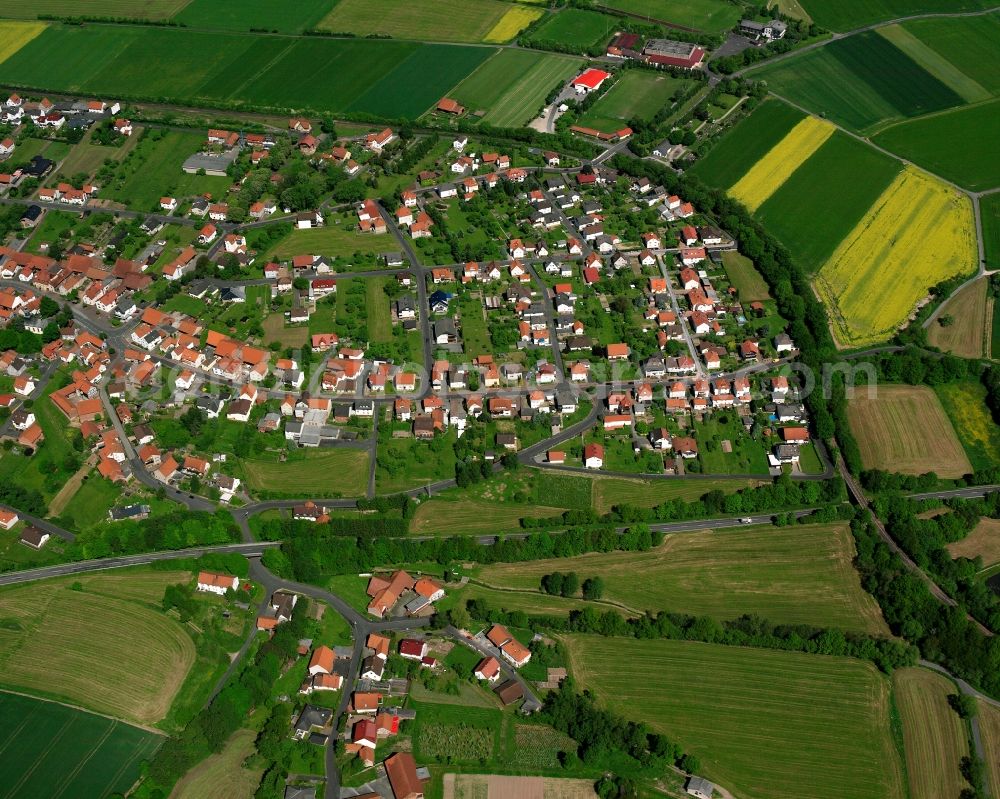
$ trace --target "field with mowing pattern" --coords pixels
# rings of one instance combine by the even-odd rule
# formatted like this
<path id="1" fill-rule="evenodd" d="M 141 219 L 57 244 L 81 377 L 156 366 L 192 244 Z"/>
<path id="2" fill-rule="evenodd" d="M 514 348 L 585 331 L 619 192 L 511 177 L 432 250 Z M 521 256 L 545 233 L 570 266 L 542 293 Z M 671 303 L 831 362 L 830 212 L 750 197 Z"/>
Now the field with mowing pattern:
<path id="1" fill-rule="evenodd" d="M 40 15 L 78 17 L 112 17 L 157 20 L 168 19 L 185 7 L 190 0 L 5 0 L 0 10 L 4 17 L 33 19 Z"/>
<path id="2" fill-rule="evenodd" d="M 962 105 L 964 101 L 961 96 L 877 32 L 869 31 L 836 41 L 798 56 L 752 71 L 753 78 L 767 81 L 769 88 L 777 94 L 858 132 L 870 132 L 886 122 L 909 118 Z"/>
<path id="3" fill-rule="evenodd" d="M 1000 138 L 1000 99 L 988 103 L 959 109 L 892 126 L 873 138 L 875 143 L 924 167 L 930 171 L 973 191 L 979 191 L 1000 187 L 1000 160 L 996 156 L 996 143 Z M 947 147 L 940 146 L 943 141 L 949 142 Z"/>
<path id="4" fill-rule="evenodd" d="M 243 766 L 243 761 L 255 753 L 255 731 L 242 728 L 231 736 L 222 750 L 199 763 L 178 781 L 169 799 L 252 799 L 261 777 L 262 768 L 248 769 Z"/>
<path id="5" fill-rule="evenodd" d="M 330 496 L 360 496 L 364 494 L 368 483 L 369 455 L 367 451 L 360 449 L 336 447 L 303 450 L 300 458 L 283 462 L 271 460 L 245 458 L 242 462 L 248 487 L 254 492 L 275 492 L 280 494 Z"/>
<path id="6" fill-rule="evenodd" d="M 816 289 L 830 312 L 835 336 L 842 345 L 861 346 L 885 340 L 904 322 L 931 287 L 950 277 L 971 273 L 976 265 L 976 247 L 971 203 L 967 196 L 911 167 L 905 167 L 865 216 L 841 243 L 816 275 Z M 872 290 L 878 286 L 878 302 L 872 302 Z"/>
<path id="7" fill-rule="evenodd" d="M 47 27 L 45 23 L 13 21 L 0 20 L 0 64 L 13 55 L 43 32 Z"/>
<path id="8" fill-rule="evenodd" d="M 395 39 L 423 41 L 455 41 L 478 42 L 484 40 L 510 9 L 510 5 L 499 0 L 384 0 L 378 3 L 370 3 L 365 0 L 340 0 L 319 24 L 318 28 L 339 33 L 351 33 L 363 36 L 374 34 L 390 36 Z"/>
<path id="9" fill-rule="evenodd" d="M 837 131 L 757 209 L 756 216 L 789 250 L 800 265 L 810 272 L 818 270 L 855 227 L 903 168 L 899 162 L 841 132 Z"/>
<path id="10" fill-rule="evenodd" d="M 728 494 L 743 488 L 759 485 L 758 481 L 748 480 L 648 480 L 602 477 L 598 477 L 593 479 L 593 507 L 600 514 L 608 513 L 615 505 L 632 505 L 638 507 L 653 507 L 666 501 L 676 499 L 687 501 L 699 499 L 710 491 L 719 490 Z"/>
<path id="11" fill-rule="evenodd" d="M 603 599 L 623 605 L 638 614 L 663 610 L 709 616 L 722 620 L 735 618 L 745 613 L 755 613 L 773 622 L 836 627 L 879 634 L 888 634 L 879 610 L 870 596 L 864 592 L 852 565 L 855 545 L 845 525 L 807 525 L 778 528 L 768 527 L 668 535 L 662 546 L 650 552 L 594 553 L 575 557 L 485 566 L 477 577 L 487 585 L 537 591 L 543 575 L 556 571 L 577 573 L 582 580 L 592 576 L 601 576 L 605 584 Z"/>
<path id="12" fill-rule="evenodd" d="M 952 557 L 962 557 L 973 559 L 978 556 L 982 558 L 984 569 L 1000 562 L 1000 520 L 983 517 L 974 529 L 965 538 L 945 545 Z"/>
<path id="13" fill-rule="evenodd" d="M 991 337 L 992 315 L 987 299 L 987 278 L 981 278 L 964 287 L 960 292 L 949 299 L 940 310 L 937 318 L 928 328 L 928 339 L 929 343 L 946 351 L 964 358 L 979 358 L 984 356 L 984 351 Z M 940 323 L 941 318 L 950 318 L 952 323 L 944 327 Z"/>
<path id="14" fill-rule="evenodd" d="M 908 21 L 902 26 L 960 71 L 995 96 L 1000 94 L 1000 15 L 991 14 L 973 17 L 937 18 Z"/>
<path id="15" fill-rule="evenodd" d="M 942 477 L 958 477 L 973 471 L 955 431 L 933 389 L 927 387 L 884 384 L 877 387 L 877 396 L 870 399 L 866 388 L 858 388 L 849 403 L 850 426 L 859 444 L 865 469 L 883 469 L 887 471 L 917 475 L 932 471 Z"/>
<path id="16" fill-rule="evenodd" d="M 988 0 L 802 0 L 802 4 L 818 25 L 839 32 L 849 31 L 875 22 L 923 13 L 950 13 L 964 11 L 973 11 L 992 5 Z"/>
<path id="17" fill-rule="evenodd" d="M 980 197 L 980 212 L 985 251 L 986 269 L 1000 269 L 1000 192 Z"/>
<path id="18" fill-rule="evenodd" d="M 986 770 L 991 796 L 1000 796 L 1000 708 L 980 700 L 978 702 L 981 733 L 986 754 Z"/>
<path id="19" fill-rule="evenodd" d="M 602 0 L 602 5 L 632 14 L 678 25 L 694 28 L 708 32 L 720 32 L 730 29 L 738 22 L 740 16 L 739 7 L 719 0 Z"/>
<path id="20" fill-rule="evenodd" d="M 486 62 L 448 94 L 473 112 L 480 110 L 486 111 L 483 121 L 501 127 L 522 125 L 540 111 L 549 92 L 574 74 L 583 65 L 580 59 L 557 55 L 505 49 Z"/>
<path id="21" fill-rule="evenodd" d="M 612 87 L 589 108 L 579 120 L 579 124 L 607 132 L 618 130 L 628 121 L 636 118 L 647 121 L 669 104 L 674 93 L 680 88 L 689 85 L 691 81 L 641 70 L 631 70 L 625 72 Z"/>
<path id="22" fill-rule="evenodd" d="M 253 29 L 289 33 L 298 33 L 318 26 L 336 0 L 299 0 L 294 3 L 275 3 L 270 0 L 191 0 L 173 19 L 190 27 L 242 31 Z"/>
<path id="23" fill-rule="evenodd" d="M 974 469 L 986 469 L 1000 465 L 1000 428 L 996 425 L 986 404 L 986 389 L 979 381 L 941 384 L 934 388 L 954 428 Z"/>
<path id="24" fill-rule="evenodd" d="M 814 117 L 807 117 L 796 125 L 785 137 L 747 171 L 728 191 L 730 195 L 744 204 L 750 211 L 754 211 L 766 200 L 804 163 L 812 156 L 835 131 L 834 125 Z"/>
<path id="25" fill-rule="evenodd" d="M 762 103 L 753 113 L 730 129 L 705 157 L 699 161 L 689 170 L 707 183 L 718 188 L 727 188 L 737 182 L 751 166 L 762 158 L 788 134 L 806 115 L 787 104 L 770 98 Z"/>
<path id="26" fill-rule="evenodd" d="M 71 797 L 75 799 L 102 799 L 112 794 L 123 795 L 139 777 L 141 762 L 150 758 L 164 739 L 160 735 L 92 713 L 33 698 L 0 692 L 0 785 L 0 797 Z"/>
<path id="27" fill-rule="evenodd" d="M 619 21 L 614 17 L 589 10 L 569 7 L 550 15 L 548 19 L 532 30 L 529 35 L 532 41 L 571 45 L 575 47 L 589 47 L 607 41 L 615 31 L 619 29 Z"/>
<path id="28" fill-rule="evenodd" d="M 943 676 L 924 668 L 906 668 L 895 671 L 892 678 L 895 703 L 901 718 L 911 799 L 937 799 L 948 796 L 958 796 L 966 784 L 959 770 L 959 760 L 968 754 L 968 737 L 965 723 L 949 705 L 947 695 L 958 692 L 956 686 Z"/>
<path id="29" fill-rule="evenodd" d="M 0 593 L 0 682 L 4 687 L 46 695 L 140 724 L 154 724 L 165 717 L 195 659 L 195 646 L 189 633 L 174 619 L 147 605 L 159 605 L 165 586 L 188 578 L 188 573 L 148 572 L 140 574 L 114 573 L 47 581 L 6 588 Z M 79 583 L 84 590 L 73 590 L 72 584 Z"/>
<path id="30" fill-rule="evenodd" d="M 901 765 L 890 735 L 889 682 L 869 663 L 853 659 L 666 640 L 647 641 L 579 635 L 565 637 L 571 672 L 581 687 L 593 691 L 599 703 L 672 738 L 702 761 L 702 773 L 744 799 L 898 799 L 905 795 Z"/>

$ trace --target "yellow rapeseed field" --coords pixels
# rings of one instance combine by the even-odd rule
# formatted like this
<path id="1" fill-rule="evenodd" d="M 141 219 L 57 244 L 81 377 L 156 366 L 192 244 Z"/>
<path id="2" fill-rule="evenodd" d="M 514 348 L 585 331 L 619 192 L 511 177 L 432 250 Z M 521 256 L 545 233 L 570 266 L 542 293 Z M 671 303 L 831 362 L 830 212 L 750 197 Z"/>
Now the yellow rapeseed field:
<path id="1" fill-rule="evenodd" d="M 0 24 L 0 63 L 2 63 L 43 32 L 47 26 L 44 22 L 12 21 L 2 20 Z"/>
<path id="2" fill-rule="evenodd" d="M 512 39 L 525 28 L 543 15 L 544 11 L 534 8 L 526 8 L 522 6 L 514 6 L 506 12 L 490 31 L 486 35 L 482 41 L 488 42 L 503 43 Z"/>
<path id="3" fill-rule="evenodd" d="M 973 272 L 977 255 L 972 207 L 969 198 L 941 182 L 911 167 L 906 167 L 890 185 L 817 274 L 816 287 L 832 316 L 835 336 L 842 345 L 857 346 L 879 342 L 889 337 L 907 318 L 932 286 L 950 277 Z"/>
<path id="4" fill-rule="evenodd" d="M 814 117 L 807 117 L 800 122 L 777 144 L 731 187 L 728 193 L 747 207 L 750 211 L 754 211 L 762 204 L 833 134 L 835 127 L 830 123 Z"/>

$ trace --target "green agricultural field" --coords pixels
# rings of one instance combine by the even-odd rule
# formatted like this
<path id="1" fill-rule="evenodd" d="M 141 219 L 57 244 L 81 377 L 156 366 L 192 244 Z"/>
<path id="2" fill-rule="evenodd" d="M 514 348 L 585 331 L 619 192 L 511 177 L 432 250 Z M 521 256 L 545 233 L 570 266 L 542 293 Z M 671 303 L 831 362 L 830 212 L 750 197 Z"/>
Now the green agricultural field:
<path id="1" fill-rule="evenodd" d="M 620 129 L 630 119 L 649 120 L 671 102 L 671 98 L 677 90 L 689 86 L 691 81 L 641 70 L 625 71 L 619 79 L 579 120 L 579 124 L 608 132 Z"/>
<path id="2" fill-rule="evenodd" d="M 909 16 L 920 13 L 948 13 L 979 10 L 992 4 L 987 0 L 801 0 L 802 5 L 818 25 L 839 32 L 853 30 L 875 22 Z"/>
<path id="3" fill-rule="evenodd" d="M 427 760 L 454 763 L 481 764 L 492 760 L 499 750 L 501 743 L 502 715 L 499 709 L 456 705 L 419 702 L 413 731 L 414 755 L 423 761 Z"/>
<path id="4" fill-rule="evenodd" d="M 889 41 L 927 71 L 939 79 L 967 102 L 972 103 L 992 98 L 990 91 L 960 69 L 901 24 L 894 24 L 878 29 L 878 33 Z"/>
<path id="5" fill-rule="evenodd" d="M 993 468 L 1000 464 L 1000 429 L 994 422 L 985 402 L 986 398 L 986 389 L 980 382 L 966 382 L 936 385 L 935 389 L 974 470 L 980 470 Z"/>
<path id="6" fill-rule="evenodd" d="M 853 539 L 846 525 L 807 525 L 778 528 L 768 527 L 670 535 L 658 549 L 648 552 L 614 552 L 483 567 L 477 578 L 488 586 L 538 591 L 542 576 L 555 571 L 577 573 L 581 580 L 600 575 L 606 584 L 603 599 L 620 604 L 636 615 L 663 610 L 709 616 L 725 621 L 751 612 L 778 623 L 815 625 L 888 634 L 876 602 L 863 590 L 852 564 L 854 553 Z M 643 574 L 644 580 L 635 580 L 636 573 Z"/>
<path id="7" fill-rule="evenodd" d="M 871 31 L 835 41 L 799 56 L 751 71 L 754 78 L 766 81 L 770 90 L 812 111 L 859 132 L 868 132 L 889 121 L 909 118 L 962 105 L 963 98 L 877 32 Z"/>
<path id="8" fill-rule="evenodd" d="M 511 532 L 520 529 L 520 518 L 545 518 L 560 515 L 564 508 L 540 505 L 504 505 L 498 507 L 497 503 L 489 500 L 472 498 L 450 500 L 433 498 L 422 502 L 411 521 L 410 532 L 419 535 L 432 535 L 481 534 Z"/>
<path id="9" fill-rule="evenodd" d="M 993 14 L 966 18 L 959 17 L 916 20 L 904 23 L 902 27 L 939 54 L 951 64 L 994 95 L 1000 95 L 1000 16 Z"/>
<path id="10" fill-rule="evenodd" d="M 1000 193 L 994 193 L 980 198 L 980 211 L 985 249 L 986 265 L 988 269 L 1000 269 Z M 1000 357 L 1000 351 L 996 354 Z"/>
<path id="11" fill-rule="evenodd" d="M 365 280 L 366 296 L 368 338 L 371 343 L 385 343 L 391 341 L 393 336 L 390 306 L 390 301 L 384 290 L 390 278 L 374 277 Z"/>
<path id="12" fill-rule="evenodd" d="M 875 143 L 920 165 L 932 172 L 973 191 L 980 191 L 1000 187 L 1000 160 L 996 156 L 996 144 L 1000 139 L 1000 99 L 989 103 L 958 109 L 893 126 L 874 137 Z"/>
<path id="13" fill-rule="evenodd" d="M 205 28 L 240 31 L 253 30 L 279 31 L 286 33 L 300 33 L 304 30 L 318 27 L 336 0 L 301 0 L 295 3 L 276 3 L 269 0 L 190 0 L 183 10 L 174 17 L 174 21 L 195 28 Z"/>
<path id="14" fill-rule="evenodd" d="M 51 702 L 14 694 L 0 693 L 0 750 L 4 755 L 0 762 L 0 798 L 70 796 L 74 799 L 101 799 L 112 794 L 125 794 L 140 776 L 142 762 L 149 759 L 164 740 L 162 736 L 112 719 Z"/>
<path id="15" fill-rule="evenodd" d="M 710 185 L 720 188 L 728 188 L 737 182 L 753 164 L 757 162 L 785 137 L 805 117 L 801 112 L 784 103 L 773 100 L 767 100 L 725 134 L 706 156 L 695 164 L 690 171 Z"/>
<path id="16" fill-rule="evenodd" d="M 289 259 L 296 255 L 307 254 L 350 258 L 357 254 L 364 255 L 378 254 L 393 246 L 392 237 L 388 234 L 361 234 L 355 227 L 352 219 L 338 224 L 332 224 L 333 216 L 329 215 L 326 226 L 301 230 L 295 229 L 286 237 L 277 242 L 266 254 L 267 259 L 280 261 Z"/>
<path id="17" fill-rule="evenodd" d="M 156 20 L 168 19 L 185 7 L 190 0 L 4 0 L 0 13 L 4 17 L 33 19 L 41 15 L 59 16 L 116 17 Z"/>
<path id="18" fill-rule="evenodd" d="M 361 36 L 373 34 L 390 36 L 395 39 L 422 41 L 454 41 L 477 42 L 484 40 L 499 21 L 510 9 L 510 5 L 499 0 L 387 0 L 373 4 L 365 0 L 339 0 L 331 12 L 316 27 L 339 33 L 352 33 Z"/>
<path id="19" fill-rule="evenodd" d="M 593 504 L 595 511 L 602 514 L 610 511 L 615 505 L 631 505 L 637 507 L 653 507 L 669 500 L 693 501 L 699 499 L 709 492 L 718 491 L 728 494 L 744 488 L 760 485 L 760 481 L 731 479 L 700 479 L 648 480 L 621 478 L 598 477 L 593 479 Z"/>
<path id="20" fill-rule="evenodd" d="M 740 10 L 736 5 L 719 0 L 603 0 L 602 4 L 608 7 L 653 20 L 693 28 L 712 33 L 725 31 L 733 27 L 740 18 Z"/>
<path id="21" fill-rule="evenodd" d="M 605 43 L 620 26 L 620 22 L 615 17 L 588 10 L 573 8 L 567 8 L 553 14 L 530 32 L 528 38 L 533 41 L 582 47 L 588 47 Z"/>
<path id="22" fill-rule="evenodd" d="M 247 458 L 242 460 L 248 488 L 252 491 L 287 495 L 360 496 L 364 494 L 368 483 L 369 456 L 366 450 L 350 448 L 337 447 L 331 448 L 302 450 L 301 456 L 282 462 L 276 460 Z"/>
<path id="23" fill-rule="evenodd" d="M 901 763 L 890 732 L 889 681 L 869 663 L 853 659 L 668 640 L 647 641 L 579 635 L 566 637 L 571 672 L 582 688 L 591 690 L 601 704 L 670 737 L 701 760 L 701 772 L 744 799 L 899 799 L 906 795 Z"/>
<path id="24" fill-rule="evenodd" d="M 741 303 L 768 300 L 770 296 L 767 284 L 750 259 L 736 251 L 727 251 L 722 254 L 724 268 L 731 283 L 737 290 Z"/>
<path id="25" fill-rule="evenodd" d="M 544 54 L 521 50 L 504 49 L 480 67 L 454 89 L 449 95 L 467 107 L 471 112 L 484 111 L 483 121 L 501 127 L 523 125 L 542 108 L 545 98 L 552 89 L 572 76 L 582 65 L 582 60 L 553 54 Z"/>
<path id="26" fill-rule="evenodd" d="M 789 250 L 795 259 L 809 272 L 815 272 L 827 261 L 844 238 L 849 235 L 901 170 L 899 162 L 838 131 L 832 136 L 759 207 L 755 215 Z"/>

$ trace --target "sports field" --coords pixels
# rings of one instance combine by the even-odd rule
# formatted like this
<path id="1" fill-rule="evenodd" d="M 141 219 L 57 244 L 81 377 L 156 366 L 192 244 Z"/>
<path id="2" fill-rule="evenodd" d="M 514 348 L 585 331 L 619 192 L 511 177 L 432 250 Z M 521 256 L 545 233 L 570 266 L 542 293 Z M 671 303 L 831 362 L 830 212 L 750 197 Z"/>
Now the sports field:
<path id="1" fill-rule="evenodd" d="M 790 132 L 797 124 L 805 118 L 804 114 L 785 103 L 772 99 L 767 99 L 753 113 L 730 129 L 705 157 L 697 162 L 689 171 L 716 188 L 727 188 L 737 182 L 751 166 L 760 160 Z"/>
<path id="2" fill-rule="evenodd" d="M 582 64 L 580 59 L 557 55 L 505 49 L 483 64 L 448 94 L 472 111 L 485 111 L 484 122 L 501 127 L 519 126 L 527 122 L 540 111 L 548 93 L 579 70 Z"/>
<path id="3" fill-rule="evenodd" d="M 586 47 L 596 45 L 610 39 L 619 26 L 619 22 L 615 17 L 589 10 L 569 7 L 552 14 L 543 22 L 531 31 L 530 38 L 535 41 Z"/>
<path id="4" fill-rule="evenodd" d="M 958 796 L 966 784 L 959 770 L 959 760 L 968 754 L 968 736 L 965 724 L 948 704 L 947 695 L 958 692 L 956 686 L 943 676 L 924 668 L 906 668 L 895 671 L 892 678 L 894 699 L 901 718 L 911 799 L 937 799 L 948 796 Z"/>
<path id="5" fill-rule="evenodd" d="M 707 32 L 721 32 L 732 28 L 740 18 L 740 11 L 735 5 L 719 0 L 601 0 L 604 6 L 651 19 L 697 29 Z"/>
<path id="6" fill-rule="evenodd" d="M 592 691 L 600 703 L 669 736 L 700 759 L 703 774 L 744 799 L 897 799 L 905 795 L 900 759 L 890 737 L 889 683 L 871 664 L 853 659 L 665 640 L 646 641 L 578 635 L 565 637 L 571 672 L 582 687 Z"/>
<path id="7" fill-rule="evenodd" d="M 928 329 L 928 339 L 929 343 L 946 351 L 964 358 L 982 358 L 990 343 L 992 323 L 992 312 L 987 296 L 987 278 L 981 278 L 965 286 L 960 292 L 949 299 L 940 310 L 937 318 Z M 950 318 L 951 324 L 943 327 L 938 321 L 943 318 Z"/>
<path id="8" fill-rule="evenodd" d="M 157 20 L 168 19 L 186 6 L 190 0 L 4 0 L 0 10 L 4 17 L 27 18 L 33 19 L 41 15 L 72 17 L 112 17 Z"/>
<path id="9" fill-rule="evenodd" d="M 865 468 L 917 475 L 932 471 L 944 478 L 958 477 L 970 472 L 972 468 L 953 427 L 933 390 L 925 386 L 911 386 L 885 384 L 877 386 L 877 397 L 870 398 L 866 389 L 859 389 L 849 403 L 849 418 L 852 431 L 859 444 Z"/>
<path id="10" fill-rule="evenodd" d="M 1000 562 L 1000 520 L 983 518 L 975 528 L 964 538 L 958 541 L 949 543 L 945 546 L 952 557 L 962 557 L 973 559 L 978 556 L 982 558 L 984 569 Z"/>
<path id="11" fill-rule="evenodd" d="M 190 0 L 173 19 L 192 28 L 204 28 L 239 31 L 255 30 L 276 31 L 287 33 L 298 33 L 318 26 L 336 0 L 298 0 L 294 3 L 275 3 L 270 0 Z"/>
<path id="12" fill-rule="evenodd" d="M 834 125 L 814 117 L 807 117 L 800 122 L 734 184 L 729 188 L 728 193 L 741 202 L 753 212 L 766 200 L 804 163 L 810 158 L 835 131 Z"/>
<path id="13" fill-rule="evenodd" d="M 947 13 L 963 11 L 973 11 L 990 5 L 989 0 L 800 0 L 817 24 L 838 32 L 849 31 L 875 22 L 922 13 Z"/>
<path id="14" fill-rule="evenodd" d="M 171 799 L 252 799 L 261 777 L 262 768 L 244 768 L 244 761 L 255 753 L 254 741 L 256 734 L 253 730 L 241 729 L 231 736 L 222 750 L 199 763 L 179 780 L 170 795 Z"/>
<path id="15" fill-rule="evenodd" d="M 0 617 L 6 622 L 0 630 L 0 681 L 5 687 L 46 695 L 130 721 L 151 725 L 164 718 L 196 658 L 192 636 L 174 619 L 153 608 L 161 601 L 165 586 L 190 576 L 183 572 L 145 572 L 140 574 L 111 573 L 48 581 L 6 588 L 0 594 Z M 72 589 L 77 582 L 83 590 Z"/>
<path id="16" fill-rule="evenodd" d="M 302 458 L 280 462 L 275 460 L 253 459 L 247 458 L 242 461 L 248 487 L 254 491 L 268 491 L 299 496 L 360 496 L 364 494 L 368 483 L 369 454 L 366 450 L 340 447 L 316 449 L 306 449 L 302 451 Z"/>
<path id="17" fill-rule="evenodd" d="M 770 298 L 767 284 L 750 259 L 736 251 L 727 251 L 722 254 L 723 263 L 726 273 L 732 284 L 737 290 L 739 299 L 742 303 L 757 301 L 762 301 Z"/>
<path id="18" fill-rule="evenodd" d="M 361 36 L 376 34 L 418 41 L 459 41 L 476 42 L 483 41 L 511 8 L 510 4 L 494 0 L 384 0 L 375 4 L 364 0 L 340 0 L 317 27 L 339 33 L 353 33 Z"/>
<path id="19" fill-rule="evenodd" d="M 47 28 L 45 23 L 0 20 L 0 63 L 9 58 L 43 32 Z"/>
<path id="20" fill-rule="evenodd" d="M 996 142 L 1000 140 L 1000 99 L 983 104 L 958 109 L 892 126 L 872 138 L 875 143 L 924 167 L 930 171 L 973 191 L 980 191 L 1000 187 L 1000 160 L 996 156 Z"/>
<path id="21" fill-rule="evenodd" d="M 969 459 L 975 469 L 986 469 L 1000 465 L 1000 426 L 996 425 L 986 404 L 986 389 L 978 380 L 968 382 L 939 384 L 934 389 L 954 427 Z"/>
<path id="22" fill-rule="evenodd" d="M 898 162 L 838 130 L 757 209 L 756 216 L 789 250 L 797 262 L 809 272 L 815 272 L 827 261 L 839 245 L 851 232 L 903 168 Z"/>
<path id="23" fill-rule="evenodd" d="M 885 191 L 865 217 L 843 241 L 817 274 L 816 288 L 831 314 L 835 336 L 842 345 L 859 346 L 882 341 L 904 322 L 931 287 L 950 277 L 970 273 L 975 269 L 977 253 L 971 202 L 965 195 L 911 167 L 906 167 Z"/>
<path id="24" fill-rule="evenodd" d="M 164 739 L 160 735 L 92 713 L 29 697 L 0 692 L 0 795 L 2 799 L 18 797 L 46 797 L 50 799 L 102 799 L 112 794 L 124 795 L 140 776 L 140 764 L 154 753 Z"/>
<path id="25" fill-rule="evenodd" d="M 863 591 L 852 565 L 854 550 L 852 537 L 845 525 L 808 525 L 777 528 L 757 527 L 745 530 L 683 533 L 668 536 L 660 548 L 646 553 L 616 552 L 484 567 L 477 577 L 489 586 L 537 590 L 543 575 L 556 571 L 577 573 L 581 580 L 599 575 L 605 582 L 604 599 L 621 604 L 638 615 L 661 610 L 711 616 L 722 621 L 753 612 L 774 622 L 834 627 L 888 634 L 879 610 L 870 596 Z"/>
<path id="26" fill-rule="evenodd" d="M 771 91 L 858 132 L 870 132 L 888 121 L 909 118 L 962 105 L 965 99 L 887 39 L 873 30 L 836 41 L 798 56 L 752 71 L 753 78 L 766 80 Z"/>
<path id="27" fill-rule="evenodd" d="M 591 106 L 579 120 L 579 124 L 607 132 L 616 131 L 631 119 L 649 120 L 670 103 L 673 95 L 679 88 L 689 85 L 691 81 L 641 70 L 631 70 L 625 72 L 612 87 Z"/>

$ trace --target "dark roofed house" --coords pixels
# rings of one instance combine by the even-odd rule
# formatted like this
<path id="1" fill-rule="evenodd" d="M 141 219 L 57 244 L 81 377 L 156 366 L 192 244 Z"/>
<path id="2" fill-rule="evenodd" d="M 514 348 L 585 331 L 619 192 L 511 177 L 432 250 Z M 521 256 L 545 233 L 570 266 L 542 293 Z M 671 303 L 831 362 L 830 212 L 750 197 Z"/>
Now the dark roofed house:
<path id="1" fill-rule="evenodd" d="M 135 520 L 141 520 L 147 518 L 151 510 L 149 505 L 136 504 L 128 506 L 111 508 L 109 511 L 109 517 L 111 521 Z"/>
<path id="2" fill-rule="evenodd" d="M 48 533 L 34 526 L 27 526 L 22 532 L 20 538 L 20 542 L 34 549 L 39 550 L 43 547 L 50 537 Z"/>
<path id="3" fill-rule="evenodd" d="M 333 709 L 319 707 L 307 704 L 299 715 L 294 724 L 294 731 L 293 735 L 296 740 L 302 740 L 307 738 L 313 743 L 316 736 L 321 737 L 324 745 L 327 738 L 332 731 L 332 725 Z"/>
<path id="4" fill-rule="evenodd" d="M 497 686 L 494 691 L 504 705 L 509 705 L 523 698 L 525 693 L 523 687 L 517 680 L 509 679 Z"/>

